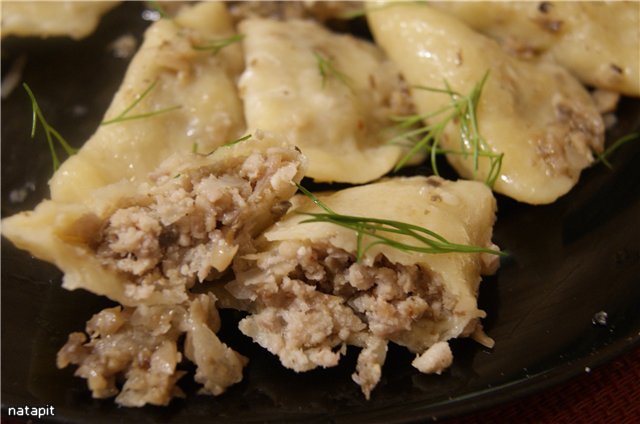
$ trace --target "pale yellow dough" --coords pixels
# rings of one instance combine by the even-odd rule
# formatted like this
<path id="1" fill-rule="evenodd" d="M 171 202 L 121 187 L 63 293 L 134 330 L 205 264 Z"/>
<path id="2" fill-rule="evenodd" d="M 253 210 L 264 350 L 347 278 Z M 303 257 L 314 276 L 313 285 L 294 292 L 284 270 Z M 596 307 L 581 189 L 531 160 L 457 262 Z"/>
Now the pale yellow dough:
<path id="1" fill-rule="evenodd" d="M 501 172 L 494 186 L 496 191 L 520 201 L 535 204 L 551 203 L 569 191 L 576 183 L 582 170 L 593 162 L 592 150 L 601 151 L 604 143 L 604 123 L 587 90 L 563 68 L 552 63 L 523 61 L 506 54 L 496 42 L 476 32 L 449 14 L 423 4 L 411 3 L 396 3 L 380 7 L 371 7 L 367 17 L 375 39 L 398 65 L 407 81 L 413 86 L 444 88 L 445 79 L 454 91 L 467 95 L 488 71 L 489 73 L 477 110 L 479 132 L 486 141 L 489 151 L 504 154 Z M 477 173 L 471 156 L 450 154 L 446 157 L 463 177 L 485 180 L 489 170 L 490 160 L 480 158 Z M 414 88 L 412 94 L 419 112 L 425 114 L 432 113 L 452 103 L 448 95 Z M 441 148 L 461 151 L 460 133 L 456 125 L 448 125 Z M 465 151 L 472 152 L 472 146 L 466 140 Z"/>
<path id="2" fill-rule="evenodd" d="M 564 66 L 585 84 L 633 96 L 640 96 L 640 1 L 568 1 L 546 2 L 533 1 L 525 2 L 448 2 L 433 2 L 433 5 L 454 15 L 472 27 L 497 39 L 502 45 L 515 54 L 530 57 L 544 56 Z"/>
<path id="3" fill-rule="evenodd" d="M 410 100 L 396 69 L 374 44 L 350 36 L 333 33 L 313 21 L 293 20 L 284 22 L 262 19 L 249 19 L 241 22 L 239 29 L 244 35 L 245 60 L 247 67 L 240 81 L 240 90 L 244 103 L 248 127 L 282 133 L 309 158 L 308 176 L 318 181 L 358 183 L 369 182 L 389 172 L 403 155 L 403 148 L 387 143 L 393 137 L 391 116 L 407 113 Z M 319 57 L 325 62 L 323 77 Z"/>
<path id="4" fill-rule="evenodd" d="M 122 84 L 105 114 L 104 121 L 116 118 L 153 84 L 153 89 L 128 115 L 135 115 L 175 107 L 180 108 L 153 116 L 100 126 L 96 132 L 84 145 L 80 152 L 66 160 L 50 181 L 51 199 L 62 202 L 74 202 L 82 199 L 97 188 L 124 179 L 136 181 L 144 177 L 172 152 L 190 152 L 196 145 L 198 152 L 207 152 L 242 135 L 244 124 L 242 105 L 237 95 L 235 80 L 243 68 L 241 47 L 238 43 L 227 46 L 214 56 L 210 51 L 198 51 L 192 47 L 235 35 L 231 21 L 223 3 L 200 3 L 192 8 L 186 8 L 173 20 L 163 19 L 153 24 L 146 32 L 144 42 L 132 61 Z"/>
<path id="5" fill-rule="evenodd" d="M 100 18 L 107 12 L 119 4 L 119 1 L 35 1 L 22 0 L 18 1 L 2 1 L 0 5 L 2 18 L 1 33 L 3 38 L 10 35 L 21 36 L 34 36 L 41 37 L 66 36 L 76 39 L 84 38 L 93 32 L 98 25 Z"/>

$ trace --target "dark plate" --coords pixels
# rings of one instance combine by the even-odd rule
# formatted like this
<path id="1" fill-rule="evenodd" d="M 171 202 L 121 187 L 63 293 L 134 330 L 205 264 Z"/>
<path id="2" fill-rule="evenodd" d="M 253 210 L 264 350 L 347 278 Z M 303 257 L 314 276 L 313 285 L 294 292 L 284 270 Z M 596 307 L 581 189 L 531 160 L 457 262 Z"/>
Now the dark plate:
<path id="1" fill-rule="evenodd" d="M 381 381 L 368 402 L 351 379 L 357 352 L 351 348 L 339 367 L 299 374 L 283 369 L 277 360 L 234 329 L 238 314 L 225 312 L 222 321 L 228 323 L 220 337 L 252 360 L 245 371 L 245 380 L 217 398 L 195 395 L 197 388 L 186 379 L 181 383 L 190 396 L 185 400 L 176 400 L 167 408 L 118 409 L 111 400 L 92 400 L 83 380 L 73 377 L 71 369 L 56 370 L 55 353 L 64 343 L 69 332 L 81 330 L 87 318 L 110 302 L 84 291 L 68 292 L 60 288 L 61 274 L 55 267 L 34 259 L 2 239 L 2 413 L 12 406 L 54 406 L 57 421 L 102 423 L 125 422 L 196 422 L 263 421 L 403 422 L 433 417 L 447 417 L 481 409 L 558 383 L 606 361 L 640 343 L 640 141 L 625 145 L 613 158 L 613 171 L 599 165 L 585 171 L 573 191 L 552 205 L 533 207 L 500 197 L 495 241 L 510 252 L 496 277 L 487 279 L 481 287 L 480 304 L 488 313 L 484 328 L 496 341 L 495 349 L 487 350 L 467 339 L 453 342 L 455 364 L 441 376 L 422 375 L 410 366 L 412 355 L 399 348 L 391 347 Z M 121 79 L 128 61 L 114 57 L 106 46 L 127 31 L 139 38 L 147 23 L 140 19 L 141 4 L 127 3 L 109 13 L 93 36 L 81 42 L 59 39 L 7 39 L 2 44 L 2 79 L 11 67 L 24 56 L 23 80 L 31 85 L 49 122 L 77 146 L 92 135 Z M 47 194 L 46 182 L 53 169 L 42 135 L 35 141 L 29 139 L 31 112 L 27 94 L 18 86 L 2 103 L 2 217 L 33 207 Z M 625 99 L 620 107 L 619 122 L 608 137 L 609 141 L 640 127 L 640 102 Z M 600 310 L 608 313 L 607 325 L 593 325 L 592 318 Z"/>

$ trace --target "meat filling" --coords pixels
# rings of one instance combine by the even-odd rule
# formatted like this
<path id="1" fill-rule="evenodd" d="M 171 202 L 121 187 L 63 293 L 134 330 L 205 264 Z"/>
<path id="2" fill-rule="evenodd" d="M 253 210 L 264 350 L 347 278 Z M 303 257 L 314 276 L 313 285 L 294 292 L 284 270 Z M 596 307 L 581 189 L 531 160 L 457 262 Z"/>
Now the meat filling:
<path id="1" fill-rule="evenodd" d="M 254 257 L 258 270 L 251 268 L 238 274 L 236 281 L 228 285 L 228 289 L 235 297 L 253 300 L 253 313 L 240 322 L 240 330 L 280 358 L 284 366 L 299 371 L 307 371 L 318 366 L 327 367 L 336 365 L 347 343 L 363 347 L 353 379 L 359 384 L 367 398 L 378 382 L 386 354 L 387 342 L 408 331 L 417 320 L 443 321 L 450 315 L 456 300 L 444 290 L 442 284 L 421 266 L 393 263 L 381 254 L 370 264 L 357 262 L 355 256 L 342 249 L 321 243 L 309 245 L 297 242 L 283 242 L 277 248 Z"/>
<path id="2" fill-rule="evenodd" d="M 445 294 L 441 285 L 431 277 L 428 271 L 417 265 L 404 265 L 391 263 L 386 257 L 380 254 L 370 266 L 356 262 L 355 256 L 335 247 L 315 247 L 301 246 L 296 253 L 299 263 L 293 272 L 289 273 L 288 278 L 298 279 L 314 286 L 321 292 L 342 297 L 350 308 L 367 324 L 370 331 L 376 336 L 390 338 L 394 333 L 410 330 L 412 322 L 423 317 L 438 320 L 448 312 L 444 306 Z M 449 306 L 453 300 L 447 299 Z"/>
<path id="3" fill-rule="evenodd" d="M 182 293 L 199 281 L 214 277 L 227 268 L 237 251 L 250 249 L 252 236 L 286 211 L 286 200 L 296 190 L 292 181 L 300 169 L 294 149 L 282 148 L 271 148 L 266 151 L 254 153 L 235 164 L 223 168 L 211 166 L 177 171 L 180 167 L 174 163 L 153 174 L 143 196 L 135 202 L 115 211 L 105 222 L 95 250 L 103 265 L 127 275 L 126 295 L 137 300 L 145 300 L 154 291 L 170 290 Z"/>
<path id="4" fill-rule="evenodd" d="M 166 305 L 108 308 L 95 315 L 87 322 L 86 330 L 90 337 L 89 342 L 83 332 L 71 333 L 67 342 L 58 353 L 57 364 L 60 369 L 72 364 L 78 365 L 75 375 L 86 379 L 94 398 L 107 398 L 117 395 L 116 402 L 122 406 L 167 405 L 173 397 L 184 395 L 175 383 L 186 373 L 176 368 L 182 360 L 178 341 L 186 332 L 185 355 L 197 365 L 195 380 L 202 384 L 204 392 L 218 394 L 242 379 L 242 371 L 247 359 L 222 344 L 215 334 L 220 325 L 218 313 L 214 307 L 215 297 L 208 295 L 201 295 L 182 305 Z M 120 390 L 118 382 L 123 379 L 124 383 Z"/>

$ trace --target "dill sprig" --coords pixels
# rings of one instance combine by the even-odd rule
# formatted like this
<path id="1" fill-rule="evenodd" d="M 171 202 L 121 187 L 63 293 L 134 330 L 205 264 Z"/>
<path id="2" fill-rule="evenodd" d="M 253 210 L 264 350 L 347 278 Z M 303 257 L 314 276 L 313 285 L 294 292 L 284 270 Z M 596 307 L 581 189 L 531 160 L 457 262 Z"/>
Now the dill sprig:
<path id="1" fill-rule="evenodd" d="M 157 110 L 138 114 L 128 115 L 155 87 L 159 81 L 155 80 L 144 90 L 142 94 L 136 96 L 136 99 L 118 115 L 111 119 L 101 122 L 101 126 L 133 120 L 146 118 L 179 109 L 183 106 L 177 105 Z"/>
<path id="2" fill-rule="evenodd" d="M 322 87 L 324 88 L 329 77 L 334 77 L 344 84 L 349 88 L 351 82 L 349 77 L 345 74 L 337 69 L 333 61 L 324 55 L 317 51 L 313 51 L 313 54 L 316 59 L 319 72 L 322 78 Z"/>
<path id="3" fill-rule="evenodd" d="M 632 133 L 624 136 L 620 138 L 613 143 L 606 149 L 601 153 L 596 153 L 596 159 L 593 164 L 603 163 L 608 169 L 613 169 L 613 165 L 609 162 L 608 157 L 612 154 L 619 148 L 626 143 L 640 138 L 640 133 Z"/>
<path id="4" fill-rule="evenodd" d="M 38 120 L 45 131 L 46 138 L 52 159 L 53 168 L 55 172 L 60 166 L 60 162 L 57 155 L 54 144 L 54 138 L 62 146 L 66 153 L 70 156 L 76 153 L 77 149 L 71 147 L 61 134 L 56 130 L 46 121 L 33 92 L 27 83 L 22 84 L 30 99 L 32 108 L 32 117 L 31 138 L 34 139 Z"/>
<path id="5" fill-rule="evenodd" d="M 247 140 L 251 138 L 252 135 L 250 134 L 246 134 L 248 135 L 245 135 L 232 141 L 227 142 L 222 145 L 222 147 L 227 147 L 232 146 L 239 143 Z"/>
<path id="6" fill-rule="evenodd" d="M 298 183 L 297 185 L 300 191 L 308 197 L 318 206 L 326 212 L 322 213 L 298 212 L 311 217 L 299 223 L 315 223 L 322 222 L 329 223 L 356 231 L 356 260 L 360 261 L 368 250 L 377 245 L 386 245 L 404 252 L 415 252 L 432 254 L 453 253 L 484 253 L 505 256 L 505 252 L 497 251 L 492 249 L 475 246 L 453 243 L 435 232 L 420 226 L 404 222 L 377 218 L 346 215 L 336 213 L 312 193 Z M 405 243 L 389 237 L 390 234 L 397 234 L 412 238 L 417 244 Z M 365 236 L 374 239 L 365 245 Z"/>
<path id="7" fill-rule="evenodd" d="M 209 41 L 203 44 L 192 44 L 192 49 L 200 51 L 211 51 L 213 55 L 217 55 L 223 48 L 232 44 L 239 42 L 244 38 L 244 34 L 237 34 L 224 39 L 216 40 Z"/>
<path id="8" fill-rule="evenodd" d="M 439 175 L 436 158 L 440 154 L 452 154 L 461 155 L 465 158 L 472 156 L 474 173 L 474 178 L 478 171 L 480 158 L 488 158 L 490 162 L 489 171 L 484 181 L 489 187 L 493 187 L 500 173 L 504 154 L 493 152 L 489 147 L 479 131 L 477 116 L 477 109 L 484 86 L 489 75 L 488 70 L 481 80 L 476 84 L 468 95 L 463 95 L 453 89 L 448 82 L 444 81 L 445 88 L 438 88 L 422 86 L 415 86 L 414 88 L 431 92 L 449 95 L 450 103 L 435 111 L 427 114 L 418 114 L 392 118 L 398 123 L 397 127 L 403 132 L 389 141 L 393 144 L 406 139 L 412 143 L 410 150 L 396 165 L 395 172 L 405 166 L 410 159 L 420 151 L 425 150 L 430 154 L 431 165 L 435 174 Z M 457 123 L 460 131 L 460 150 L 439 148 L 445 130 L 450 123 Z M 436 122 L 417 127 L 420 123 L 436 120 Z"/>
<path id="9" fill-rule="evenodd" d="M 250 134 L 248 134 L 241 137 L 231 141 L 225 143 L 209 152 L 209 153 L 205 154 L 205 156 L 208 156 L 212 154 L 216 151 L 221 147 L 229 147 L 239 143 L 247 140 L 251 138 L 253 136 Z M 196 153 L 196 150 L 194 150 L 193 153 Z"/>

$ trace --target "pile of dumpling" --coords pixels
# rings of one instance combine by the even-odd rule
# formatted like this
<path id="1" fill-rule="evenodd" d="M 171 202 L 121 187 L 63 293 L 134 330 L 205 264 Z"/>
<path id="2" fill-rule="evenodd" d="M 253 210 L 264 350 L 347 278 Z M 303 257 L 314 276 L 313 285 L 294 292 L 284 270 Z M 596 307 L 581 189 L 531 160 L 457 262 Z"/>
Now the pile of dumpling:
<path id="1" fill-rule="evenodd" d="M 493 341 L 482 332 L 477 297 L 481 276 L 496 273 L 499 263 L 492 237 L 497 205 L 492 190 L 529 204 L 549 203 L 568 192 L 604 145 L 603 109 L 581 82 L 599 87 L 600 98 L 640 94 L 638 49 L 609 46 L 612 37 L 599 37 L 601 4 L 533 2 L 517 6 L 499 2 L 478 11 L 476 3 L 419 4 L 398 2 L 367 4 L 366 15 L 375 43 L 332 31 L 307 15 L 314 11 L 286 1 L 279 9 L 268 2 L 234 10 L 220 2 L 185 5 L 176 16 L 153 22 L 105 116 L 105 122 L 87 142 L 57 170 L 50 181 L 51 196 L 35 209 L 2 220 L 3 234 L 19 247 L 63 269 L 65 289 L 83 288 L 122 304 L 99 312 L 87 322 L 86 333 L 73 333 L 58 354 L 58 367 L 74 364 L 96 398 L 113 397 L 123 406 L 164 405 L 182 393 L 178 384 L 183 356 L 196 365 L 195 378 L 204 392 L 216 395 L 241 380 L 248 359 L 221 341 L 216 334 L 221 325 L 217 307 L 245 310 L 238 329 L 278 357 L 283 365 L 298 372 L 336 365 L 350 344 L 361 348 L 353 378 L 368 398 L 379 381 L 389 342 L 400 344 L 416 354 L 413 366 L 424 373 L 440 373 L 453 362 L 449 339 L 469 336 L 490 347 Z M 483 138 L 483 151 L 501 155 L 501 165 L 490 189 L 484 181 L 495 170 L 485 156 L 476 157 L 459 118 L 442 128 L 440 147 L 453 167 L 466 180 L 448 181 L 438 177 L 385 177 L 400 163 L 419 163 L 429 152 L 412 152 L 410 143 L 390 143 L 403 133 L 397 122 L 402 117 L 431 116 L 415 125 L 429 125 L 452 100 L 451 92 L 468 93 L 487 77 L 472 115 Z M 323 212 L 322 206 L 343 215 L 398 221 L 430 230 L 452 243 L 486 248 L 484 252 L 431 253 L 393 248 L 393 244 L 407 242 L 406 233 L 388 234 L 390 243 L 375 243 L 351 229 L 328 222 L 304 222 L 310 213 Z M 317 182 L 350 183 L 352 188 L 310 197 L 296 193 L 304 176 Z M 638 41 L 638 16 L 624 15 L 625 4 L 607 4 L 608 12 L 627 16 L 615 33 L 629 32 Z M 137 111 L 159 112 L 140 119 L 117 120 L 134 103 Z M 586 33 L 597 56 L 574 48 Z M 261 16 L 261 9 L 280 12 L 275 16 Z M 513 25 L 500 25 L 508 15 Z"/>

